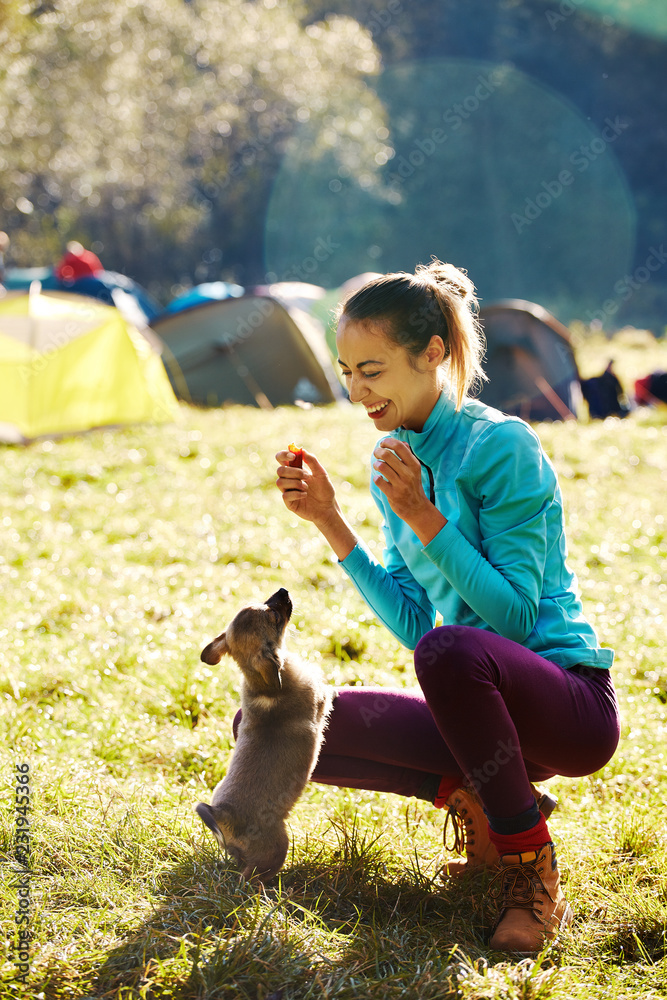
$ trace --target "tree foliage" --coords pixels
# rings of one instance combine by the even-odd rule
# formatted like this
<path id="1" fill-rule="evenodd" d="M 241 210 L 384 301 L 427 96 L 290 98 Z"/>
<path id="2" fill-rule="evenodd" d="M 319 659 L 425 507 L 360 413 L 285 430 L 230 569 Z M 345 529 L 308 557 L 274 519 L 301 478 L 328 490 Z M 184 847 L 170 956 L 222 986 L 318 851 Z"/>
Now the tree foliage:
<path id="1" fill-rule="evenodd" d="M 646 261 L 656 249 L 661 257 L 667 236 L 667 189 L 665 167 L 667 160 L 667 89 L 664 85 L 667 50 L 667 19 L 664 0 L 557 0 L 444 0 L 439 5 L 427 0 L 307 0 L 308 16 L 316 20 L 333 11 L 354 16 L 371 31 L 384 63 L 378 86 L 384 96 L 384 80 L 407 63 L 427 66 L 435 59 L 445 68 L 441 85 L 444 107 L 451 103 L 447 93 L 446 66 L 467 59 L 518 70 L 529 80 L 551 92 L 591 127 L 591 134 L 606 133 L 609 120 L 628 126 L 593 168 L 602 169 L 605 159 L 617 161 L 626 191 L 616 198 L 607 184 L 600 186 L 584 219 L 576 217 L 574 198 L 566 197 L 542 221 L 570 209 L 569 233 L 564 225 L 559 247 L 553 246 L 541 223 L 530 229 L 530 239 L 540 237 L 537 256 L 528 269 L 542 269 L 542 286 L 551 279 L 562 284 L 554 298 L 576 306 L 567 277 L 577 255 L 594 254 L 609 271 L 606 283 L 590 290 L 597 302 L 590 315 L 603 316 L 608 327 L 632 323 L 663 331 L 667 312 L 667 269 L 662 267 L 647 280 Z M 531 177 L 526 175 L 522 148 L 517 144 L 494 150 L 500 172 L 514 169 L 527 183 L 509 199 L 495 197 L 492 214 L 483 209 L 491 225 L 498 214 L 508 217 L 552 180 L 548 162 L 560 148 L 565 167 L 571 167 L 571 135 L 565 134 L 544 141 L 545 165 Z M 608 221 L 626 216 L 629 203 L 635 216 L 634 258 L 626 269 L 618 269 L 616 239 L 604 243 Z M 423 114 L 414 116 L 411 137 L 383 95 L 390 132 L 388 142 L 397 149 L 393 172 L 403 152 L 428 132 Z M 480 269 L 497 285 L 509 260 L 499 250 L 498 261 Z M 434 194 L 450 186 L 451 170 L 465 173 L 467 165 L 464 152 L 459 160 L 450 164 L 440 187 L 432 186 Z M 411 193 L 415 224 L 433 225 L 433 212 L 421 208 Z M 514 121 L 518 130 L 527 125 L 524 106 L 517 102 Z M 478 211 L 479 205 L 461 194 L 461 210 Z M 590 235 L 597 231 L 602 245 L 598 251 L 590 246 Z M 395 238 L 395 253 L 406 252 L 405 242 Z M 462 261 L 472 268 L 474 260 L 465 252 Z M 489 172 L 488 183 L 496 185 L 496 174 Z M 583 192 L 578 172 L 575 193 Z"/>
<path id="2" fill-rule="evenodd" d="M 381 107 L 365 80 L 379 69 L 370 34 L 350 18 L 337 17 L 303 28 L 294 5 L 276 0 L 248 4 L 237 0 L 201 0 L 187 5 L 180 0 L 91 0 L 84 7 L 76 0 L 57 0 L 34 15 L 29 31 L 20 34 L 0 23 L 0 197 L 4 227 L 12 233 L 12 258 L 23 265 L 49 263 L 68 239 L 76 238 L 100 250 L 106 267 L 127 271 L 154 286 L 208 274 L 207 262 L 232 278 L 260 278 L 252 239 L 270 181 L 272 165 L 298 123 L 316 118 L 326 122 L 331 106 L 368 107 L 371 117 L 381 118 Z M 372 137 L 354 136 L 371 159 L 375 151 Z M 344 136 L 348 120 L 337 116 L 338 131 Z M 339 54 L 346 53 L 343 72 Z"/>
<path id="3" fill-rule="evenodd" d="M 667 284 L 663 270 L 641 283 L 650 254 L 667 240 L 665 33 L 662 0 L 633 5 L 626 0 L 441 0 L 204 0 L 31 0 L 0 2 L 0 227 L 11 234 L 10 263 L 51 264 L 71 238 L 93 247 L 109 269 L 123 270 L 165 298 L 176 283 L 227 278 L 246 284 L 297 274 L 312 254 L 315 236 L 335 241 L 340 247 L 314 279 L 332 281 L 359 268 L 382 269 L 395 259 L 410 267 L 423 234 L 464 232 L 466 210 L 484 216 L 494 233 L 482 272 L 492 277 L 487 293 L 507 285 L 505 273 L 510 263 L 523 278 L 538 270 L 553 287 L 554 303 L 575 299 L 569 273 L 579 255 L 599 262 L 601 281 L 592 285 L 583 269 L 576 277 L 594 299 L 593 314 L 610 301 L 614 319 L 663 326 Z M 453 142 L 466 135 L 463 126 L 425 169 L 394 184 L 391 179 L 430 133 L 430 95 L 420 92 L 430 64 L 444 67 L 434 86 L 444 112 L 456 98 L 451 72 L 464 60 L 515 70 L 572 109 L 594 136 L 618 121 L 624 128 L 605 154 L 533 225 L 522 228 L 522 246 L 536 242 L 527 267 L 509 252 L 498 223 L 519 215 L 553 180 L 551 167 L 560 154 L 567 168 L 577 146 L 568 130 L 544 131 L 544 158 L 533 134 L 536 158 L 530 171 L 522 140 L 530 134 L 525 107 L 518 98 L 508 111 L 513 129 L 499 131 L 488 102 L 470 124 L 484 149 Z M 607 233 L 607 221 L 633 217 L 628 266 L 618 263 L 619 239 Z M 617 163 L 621 194 L 602 182 L 588 196 L 584 182 Z M 482 159 L 489 167 L 477 185 L 487 193 L 491 209 L 469 193 Z M 453 248 L 471 270 L 477 260 L 461 239 Z M 391 80 L 411 65 L 416 75 L 393 93 Z M 337 231 L 342 229 L 361 251 L 352 259 Z M 453 252 L 442 238 L 429 240 L 429 253 Z M 601 250 L 578 237 L 597 231 Z M 486 111 L 496 144 L 482 136 Z M 554 243 L 547 225 L 563 217 Z M 631 297 L 615 290 L 634 280 Z M 579 200 L 588 198 L 586 214 L 577 213 Z M 511 184 L 502 186 L 498 179 L 509 171 Z M 468 242 L 482 243 L 469 226 Z"/>

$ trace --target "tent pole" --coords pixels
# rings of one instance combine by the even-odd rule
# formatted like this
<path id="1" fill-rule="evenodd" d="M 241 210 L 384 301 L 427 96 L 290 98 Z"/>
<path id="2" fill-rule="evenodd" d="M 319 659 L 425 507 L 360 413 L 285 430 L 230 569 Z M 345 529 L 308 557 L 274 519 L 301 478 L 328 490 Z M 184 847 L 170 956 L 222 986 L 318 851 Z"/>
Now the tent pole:
<path id="1" fill-rule="evenodd" d="M 563 401 L 544 377 L 538 375 L 534 380 L 535 385 L 557 411 L 563 420 L 577 420 L 576 416 Z"/>
<path id="2" fill-rule="evenodd" d="M 224 345 L 224 351 L 229 357 L 238 375 L 244 383 L 246 387 L 253 396 L 258 406 L 263 409 L 272 410 L 274 407 L 246 366 L 241 363 L 234 349 L 229 345 Z"/>
<path id="3" fill-rule="evenodd" d="M 30 283 L 28 298 L 29 342 L 29 369 L 26 389 L 27 393 L 27 410 L 28 426 L 32 430 L 33 420 L 33 388 L 32 384 L 35 371 L 33 353 L 37 350 L 38 332 L 38 320 L 36 303 L 41 293 L 41 283 L 38 279 Z"/>
<path id="4" fill-rule="evenodd" d="M 182 397 L 187 402 L 192 404 L 192 400 L 187 383 L 182 370 L 175 356 L 168 346 L 163 343 L 163 353 L 165 356 L 165 366 L 169 368 L 173 381 Z"/>

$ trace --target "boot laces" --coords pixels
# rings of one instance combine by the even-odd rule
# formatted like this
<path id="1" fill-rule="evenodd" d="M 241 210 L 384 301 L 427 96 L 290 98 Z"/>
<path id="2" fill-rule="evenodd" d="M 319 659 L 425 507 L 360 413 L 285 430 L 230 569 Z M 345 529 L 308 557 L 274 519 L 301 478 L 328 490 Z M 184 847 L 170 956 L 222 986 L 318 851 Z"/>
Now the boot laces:
<path id="1" fill-rule="evenodd" d="M 464 821 L 461 815 L 453 805 L 450 805 L 446 814 L 443 833 L 443 840 L 446 851 L 463 855 L 466 843 L 466 830 Z M 448 829 L 451 824 L 453 830 L 454 842 L 453 846 L 448 845 Z"/>
<path id="2" fill-rule="evenodd" d="M 509 908 L 533 909 L 537 893 L 544 893 L 551 899 L 550 895 L 535 864 L 525 863 L 509 865 L 500 869 L 489 886 L 489 895 L 496 900 L 502 898 L 502 907 Z"/>

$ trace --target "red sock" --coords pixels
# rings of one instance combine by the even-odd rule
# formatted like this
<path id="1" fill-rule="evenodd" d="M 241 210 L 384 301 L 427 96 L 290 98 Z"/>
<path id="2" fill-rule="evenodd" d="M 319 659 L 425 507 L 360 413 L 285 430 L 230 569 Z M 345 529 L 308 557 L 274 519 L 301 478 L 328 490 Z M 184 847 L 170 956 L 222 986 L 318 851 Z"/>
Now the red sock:
<path id="1" fill-rule="evenodd" d="M 489 838 L 498 851 L 499 855 L 508 854 L 517 854 L 530 851 L 538 851 L 551 839 L 545 818 L 540 814 L 540 818 L 537 824 L 528 830 L 513 834 L 500 834 L 494 831 L 489 827 Z"/>
<path id="2" fill-rule="evenodd" d="M 442 776 L 440 780 L 438 791 L 434 802 L 435 808 L 445 808 L 448 797 L 457 789 L 463 785 L 465 779 L 460 775 L 456 777 L 448 776 Z"/>

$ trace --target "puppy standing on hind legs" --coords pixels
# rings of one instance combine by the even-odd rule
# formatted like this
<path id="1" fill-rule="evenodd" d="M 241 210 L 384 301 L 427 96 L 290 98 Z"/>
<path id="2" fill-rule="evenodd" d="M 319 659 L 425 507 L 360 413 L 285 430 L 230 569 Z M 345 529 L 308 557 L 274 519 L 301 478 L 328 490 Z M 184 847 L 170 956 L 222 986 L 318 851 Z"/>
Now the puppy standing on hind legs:
<path id="1" fill-rule="evenodd" d="M 214 789 L 211 805 L 200 801 L 196 807 L 197 813 L 223 847 L 243 866 L 242 873 L 245 878 L 271 878 L 283 865 L 289 844 L 285 821 L 302 792 L 316 763 L 332 703 L 333 690 L 325 684 L 319 671 L 290 656 L 284 647 L 284 634 L 293 608 L 287 589 L 280 589 L 263 603 L 241 609 L 225 631 L 202 650 L 201 659 L 211 665 L 216 665 L 224 654 L 231 656 L 242 671 L 242 716 L 236 747 L 226 776 Z"/>

